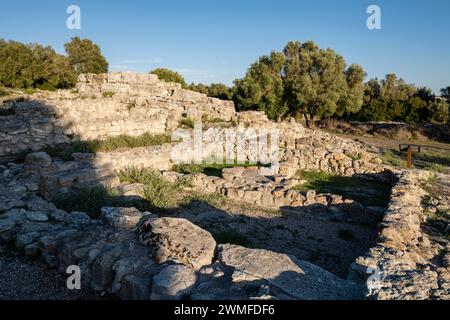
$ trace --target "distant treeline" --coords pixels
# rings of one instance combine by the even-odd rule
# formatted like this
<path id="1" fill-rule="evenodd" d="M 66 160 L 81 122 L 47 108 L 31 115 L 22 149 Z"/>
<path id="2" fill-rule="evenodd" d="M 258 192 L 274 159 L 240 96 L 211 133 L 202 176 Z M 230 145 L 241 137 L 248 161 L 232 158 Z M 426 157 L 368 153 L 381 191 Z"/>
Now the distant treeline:
<path id="1" fill-rule="evenodd" d="M 355 64 L 347 66 L 344 58 L 331 49 L 320 49 L 312 40 L 304 43 L 296 42 L 289 42 L 282 52 L 273 51 L 268 55 L 263 56 L 251 65 L 242 79 L 236 79 L 232 88 L 218 82 L 208 85 L 192 83 L 188 85 L 181 74 L 164 68 L 154 69 L 151 73 L 156 74 L 161 80 L 180 83 L 183 88 L 203 93 L 209 96 L 234 101 L 238 110 L 263 110 L 271 120 L 290 116 L 304 120 L 308 126 L 313 126 L 317 120 L 328 119 L 337 119 L 367 121 L 398 121 L 410 123 L 425 122 L 450 123 L 449 108 L 450 86 L 441 90 L 441 97 L 436 97 L 430 89 L 406 83 L 394 74 L 388 74 L 383 80 L 372 79 L 365 83 L 366 73 L 360 65 Z M 77 76 L 82 73 L 103 73 L 108 71 L 108 64 L 99 47 L 90 40 L 76 37 L 65 45 L 66 55 L 59 55 L 50 47 L 44 47 L 38 44 L 24 44 L 17 42 L 0 40 L 0 85 L 15 88 L 34 88 L 51 90 L 71 87 L 75 84 Z"/>
<path id="2" fill-rule="evenodd" d="M 82 73 L 100 73 L 108 71 L 108 64 L 106 60 L 103 56 L 99 47 L 90 40 L 76 37 L 69 42 L 65 44 L 66 55 L 57 54 L 53 48 L 49 46 L 44 46 L 37 44 L 24 44 L 14 41 L 7 41 L 0 39 L 0 85 L 13 88 L 34 88 L 48 90 L 52 90 L 73 87 L 76 82 L 77 76 Z"/>
<path id="3" fill-rule="evenodd" d="M 157 74 L 162 80 L 178 82 L 185 88 L 223 99 L 233 100 L 238 110 L 262 110 L 272 119 L 292 116 L 298 119 L 304 119 L 308 126 L 313 126 L 318 119 L 342 119 L 352 121 L 397 121 L 409 123 L 428 122 L 449 123 L 449 107 L 450 87 L 442 88 L 440 97 L 436 97 L 429 88 L 421 87 L 406 83 L 394 74 L 389 74 L 382 80 L 372 79 L 365 83 L 366 72 L 358 65 L 347 66 L 344 59 L 331 49 L 321 49 L 311 41 L 305 43 L 289 42 L 282 52 L 271 52 L 268 56 L 263 56 L 250 66 L 244 78 L 235 80 L 232 88 L 222 84 L 193 84 L 187 85 L 181 74 L 165 69 L 157 69 L 151 72 Z"/>

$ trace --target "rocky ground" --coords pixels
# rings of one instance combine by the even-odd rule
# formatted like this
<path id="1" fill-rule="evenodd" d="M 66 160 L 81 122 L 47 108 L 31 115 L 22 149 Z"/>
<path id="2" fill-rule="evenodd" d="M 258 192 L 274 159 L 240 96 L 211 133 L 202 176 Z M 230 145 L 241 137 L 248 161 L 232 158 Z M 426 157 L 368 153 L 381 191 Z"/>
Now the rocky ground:
<path id="1" fill-rule="evenodd" d="M 244 206 L 227 201 L 218 207 L 202 202 L 196 202 L 187 207 L 172 210 L 164 215 L 185 218 L 211 232 L 220 243 L 233 243 L 252 248 L 265 249 L 292 255 L 315 264 L 338 276 L 345 278 L 348 273 L 351 263 L 359 256 L 365 253 L 375 242 L 378 231 L 375 224 L 354 221 L 351 214 L 334 207 L 313 206 L 291 212 L 269 211 L 260 207 L 248 205 Z"/>
<path id="2" fill-rule="evenodd" d="M 51 270 L 39 261 L 34 261 L 27 259 L 12 249 L 4 245 L 0 245 L 0 300 L 96 300 L 102 298 L 97 294 L 88 288 L 82 288 L 82 290 L 68 290 L 66 284 L 66 279 L 62 274 L 55 270 Z"/>

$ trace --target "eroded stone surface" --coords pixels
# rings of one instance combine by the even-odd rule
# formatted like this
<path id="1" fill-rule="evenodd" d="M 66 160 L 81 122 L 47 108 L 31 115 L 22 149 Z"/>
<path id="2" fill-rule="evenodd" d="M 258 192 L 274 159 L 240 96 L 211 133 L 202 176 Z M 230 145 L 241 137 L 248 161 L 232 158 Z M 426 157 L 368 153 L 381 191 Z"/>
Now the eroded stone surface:
<path id="1" fill-rule="evenodd" d="M 184 219 L 163 217 L 164 218 L 158 218 L 154 216 L 150 216 L 143 219 L 138 228 L 140 239 L 144 244 L 151 244 L 155 250 L 155 260 L 159 263 L 169 260 L 174 260 L 192 267 L 197 270 L 204 266 L 212 263 L 215 254 L 216 242 L 210 233 Z"/>
<path id="2" fill-rule="evenodd" d="M 135 208 L 127 208 L 109 207 L 105 207 L 101 209 L 101 214 L 100 218 L 104 224 L 108 225 L 115 228 L 127 229 L 131 229 L 135 228 L 137 224 L 144 214 Z"/>
<path id="3" fill-rule="evenodd" d="M 250 249 L 234 245 L 221 245 L 219 251 L 219 261 L 224 264 L 235 268 L 233 275 L 235 281 L 245 281 L 250 282 L 259 279 L 265 279 L 272 285 L 276 286 L 291 296 L 298 299 L 349 299 L 358 297 L 357 287 L 354 283 L 345 281 L 318 267 L 312 264 L 287 255 L 259 249 Z"/>

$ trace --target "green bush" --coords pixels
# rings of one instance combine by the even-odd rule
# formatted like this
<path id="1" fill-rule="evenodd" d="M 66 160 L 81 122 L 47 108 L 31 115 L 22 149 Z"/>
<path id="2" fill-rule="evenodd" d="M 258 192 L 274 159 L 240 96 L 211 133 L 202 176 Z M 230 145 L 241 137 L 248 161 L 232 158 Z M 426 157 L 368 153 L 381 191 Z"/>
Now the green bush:
<path id="1" fill-rule="evenodd" d="M 172 82 L 181 84 L 182 88 L 187 88 L 187 84 L 182 75 L 177 72 L 164 68 L 158 68 L 151 71 L 150 70 L 150 74 L 154 74 L 157 75 L 160 80 L 167 82 Z"/>
<path id="2" fill-rule="evenodd" d="M 144 184 L 144 199 L 149 203 L 151 207 L 159 209 L 164 209 L 176 207 L 178 203 L 178 196 L 179 186 L 168 181 L 157 171 L 149 169 L 140 169 L 132 167 L 118 173 L 120 180 L 124 182 L 135 183 L 140 183 Z"/>

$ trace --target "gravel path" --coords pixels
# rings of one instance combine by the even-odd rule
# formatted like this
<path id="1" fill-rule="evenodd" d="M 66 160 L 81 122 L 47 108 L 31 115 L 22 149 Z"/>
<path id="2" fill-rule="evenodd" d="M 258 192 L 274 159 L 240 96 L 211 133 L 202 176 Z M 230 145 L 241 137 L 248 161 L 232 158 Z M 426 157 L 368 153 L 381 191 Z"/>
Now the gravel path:
<path id="1" fill-rule="evenodd" d="M 49 270 L 44 264 L 39 261 L 34 261 L 26 260 L 23 256 L 18 255 L 8 248 L 0 245 L 0 300 L 89 300 L 100 299 L 99 296 L 92 291 L 87 289 L 77 290 L 68 290 L 66 286 L 66 277 L 55 270 Z"/>

